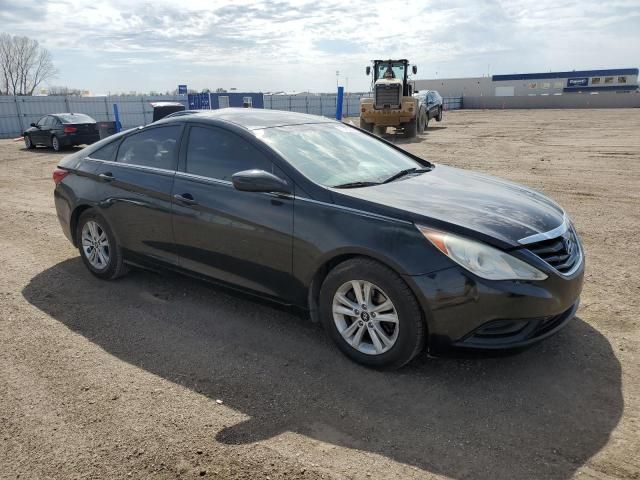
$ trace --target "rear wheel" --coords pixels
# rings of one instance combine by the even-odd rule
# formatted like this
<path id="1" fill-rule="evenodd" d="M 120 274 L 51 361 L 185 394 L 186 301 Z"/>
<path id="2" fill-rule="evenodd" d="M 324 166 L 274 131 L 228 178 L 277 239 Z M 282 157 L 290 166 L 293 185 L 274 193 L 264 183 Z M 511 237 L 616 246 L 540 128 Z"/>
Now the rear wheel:
<path id="1" fill-rule="evenodd" d="M 423 134 L 426 129 L 426 127 L 428 123 L 428 118 L 424 109 L 421 109 L 418 121 L 418 134 Z"/>
<path id="2" fill-rule="evenodd" d="M 36 147 L 35 146 L 32 141 L 30 135 L 25 135 L 24 138 L 25 147 L 28 149 L 32 149 Z"/>
<path id="3" fill-rule="evenodd" d="M 404 125 L 404 129 L 405 137 L 408 138 L 412 138 L 416 137 L 417 133 L 418 123 L 418 116 L 416 115 L 413 119 Z"/>
<path id="4" fill-rule="evenodd" d="M 369 132 L 373 132 L 374 128 L 374 124 L 372 123 L 366 122 L 364 119 L 360 118 L 360 128 Z"/>
<path id="5" fill-rule="evenodd" d="M 51 139 L 51 144 L 54 151 L 58 152 L 62 150 L 62 145 L 57 137 L 54 134 Z"/>
<path id="6" fill-rule="evenodd" d="M 425 327 L 419 306 L 409 288 L 399 275 L 385 266 L 371 259 L 359 258 L 347 261 L 337 266 L 329 273 L 322 286 L 320 294 L 320 313 L 325 329 L 343 353 L 355 361 L 366 366 L 377 368 L 399 368 L 411 360 L 423 348 L 425 336 Z"/>
<path id="7" fill-rule="evenodd" d="M 387 128 L 386 126 L 381 126 L 377 125 L 375 126 L 374 127 L 374 133 L 379 136 L 382 136 L 386 134 Z"/>
<path id="8" fill-rule="evenodd" d="M 126 273 L 127 269 L 123 262 L 123 257 L 114 235 L 106 221 L 102 216 L 90 208 L 82 213 L 78 222 L 76 236 L 80 254 L 85 265 L 91 273 L 102 279 L 114 279 Z"/>

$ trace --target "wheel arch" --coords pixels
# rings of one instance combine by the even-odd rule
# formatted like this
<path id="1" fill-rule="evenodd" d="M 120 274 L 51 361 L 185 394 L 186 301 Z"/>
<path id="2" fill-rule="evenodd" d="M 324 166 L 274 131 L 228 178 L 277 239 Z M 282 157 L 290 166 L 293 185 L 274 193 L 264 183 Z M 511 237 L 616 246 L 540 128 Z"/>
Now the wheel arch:
<path id="1" fill-rule="evenodd" d="M 89 204 L 80 204 L 75 207 L 70 217 L 70 231 L 72 239 L 72 242 L 75 247 L 78 247 L 77 236 L 77 231 L 78 223 L 79 219 L 83 212 L 89 209 L 93 208 L 93 206 Z"/>
<path id="2" fill-rule="evenodd" d="M 417 302 L 421 307 L 423 319 L 428 329 L 428 307 L 421 298 L 415 291 L 416 287 L 415 283 L 406 280 L 407 275 L 402 271 L 401 267 L 391 260 L 383 256 L 383 257 L 373 252 L 354 250 L 348 250 L 335 252 L 330 256 L 323 259 L 316 268 L 308 284 L 307 299 L 307 304 L 312 322 L 319 323 L 319 298 L 321 287 L 330 271 L 340 264 L 356 258 L 361 258 L 375 261 L 390 269 L 400 276 L 408 286 L 415 298 Z"/>

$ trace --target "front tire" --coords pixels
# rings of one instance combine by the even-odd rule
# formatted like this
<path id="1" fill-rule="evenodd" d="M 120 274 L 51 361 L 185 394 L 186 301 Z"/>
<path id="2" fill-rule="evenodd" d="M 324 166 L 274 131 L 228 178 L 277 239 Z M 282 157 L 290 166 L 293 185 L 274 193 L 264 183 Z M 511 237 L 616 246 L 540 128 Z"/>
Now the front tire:
<path id="1" fill-rule="evenodd" d="M 35 147 L 35 143 L 34 145 L 29 134 L 24 136 L 24 141 L 26 149 L 34 149 Z"/>
<path id="2" fill-rule="evenodd" d="M 395 369 L 404 365 L 414 358 L 422 349 L 424 345 L 426 330 L 420 307 L 408 286 L 396 272 L 372 259 L 357 258 L 341 263 L 328 274 L 321 288 L 320 295 L 320 316 L 326 331 L 342 352 L 357 363 L 374 368 Z"/>
<path id="3" fill-rule="evenodd" d="M 111 280 L 123 275 L 128 271 L 123 261 L 122 252 L 112 231 L 105 219 L 92 208 L 82 213 L 78 222 L 76 236 L 79 252 L 84 264 L 91 273 L 100 279 Z"/>
<path id="4" fill-rule="evenodd" d="M 443 117 L 443 111 L 442 107 L 440 107 L 438 113 L 437 117 L 436 115 L 436 120 L 437 122 L 441 122 Z"/>

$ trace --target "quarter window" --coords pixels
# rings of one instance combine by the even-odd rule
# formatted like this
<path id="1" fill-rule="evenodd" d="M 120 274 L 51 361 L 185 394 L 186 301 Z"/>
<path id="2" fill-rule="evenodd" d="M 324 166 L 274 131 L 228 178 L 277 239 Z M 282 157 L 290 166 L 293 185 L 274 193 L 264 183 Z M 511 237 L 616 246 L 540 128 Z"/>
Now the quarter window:
<path id="1" fill-rule="evenodd" d="M 120 141 L 113 141 L 105 145 L 89 155 L 89 157 L 95 159 L 112 161 L 114 158 L 119 142 Z"/>
<path id="2" fill-rule="evenodd" d="M 243 170 L 258 169 L 272 172 L 272 162 L 261 152 L 247 141 L 232 133 L 221 129 L 193 126 L 190 130 L 187 152 L 186 172 L 193 174 L 211 178 L 230 181 L 232 175 Z"/>
<path id="3" fill-rule="evenodd" d="M 132 135 L 126 138 L 122 143 L 119 149 L 117 157 L 117 161 L 121 163 L 152 167 L 169 170 L 175 169 L 176 159 L 176 154 L 178 149 L 180 134 L 182 127 L 181 125 L 172 125 L 149 129 Z"/>

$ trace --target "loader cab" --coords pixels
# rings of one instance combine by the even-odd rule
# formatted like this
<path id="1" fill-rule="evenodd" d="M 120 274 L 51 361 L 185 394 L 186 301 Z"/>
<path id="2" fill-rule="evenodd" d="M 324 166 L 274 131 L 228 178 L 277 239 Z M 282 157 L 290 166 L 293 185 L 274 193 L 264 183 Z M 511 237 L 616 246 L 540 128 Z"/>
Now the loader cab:
<path id="1" fill-rule="evenodd" d="M 373 60 L 373 77 L 372 82 L 374 86 L 379 79 L 390 80 L 395 80 L 402 82 L 403 90 L 402 96 L 412 96 L 412 87 L 409 83 L 408 79 L 409 69 L 409 62 L 405 59 L 399 60 Z M 368 66 L 366 71 L 367 75 L 371 75 L 371 68 Z M 412 72 L 416 75 L 417 71 L 415 64 L 412 68 Z"/>

